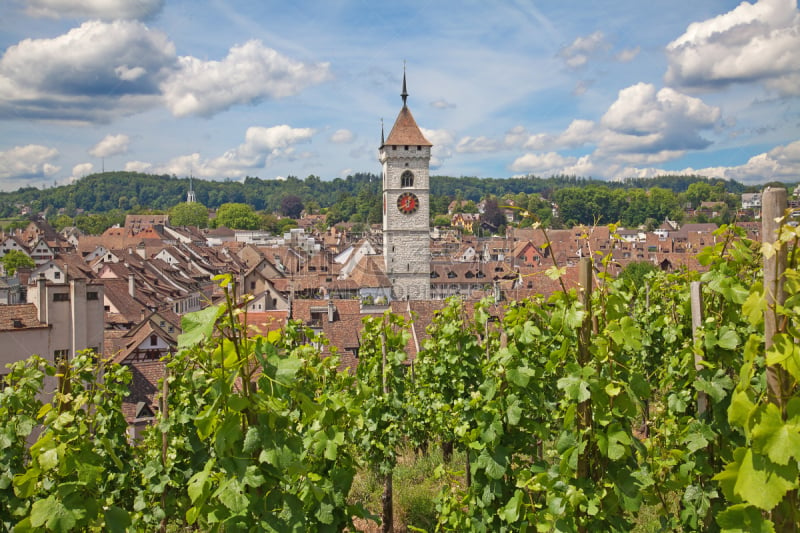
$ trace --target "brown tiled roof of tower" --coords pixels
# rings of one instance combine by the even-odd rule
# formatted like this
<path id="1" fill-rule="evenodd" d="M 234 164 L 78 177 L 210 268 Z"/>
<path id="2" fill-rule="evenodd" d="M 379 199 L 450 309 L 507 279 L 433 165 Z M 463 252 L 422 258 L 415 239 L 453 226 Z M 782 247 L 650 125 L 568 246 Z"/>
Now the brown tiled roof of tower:
<path id="1" fill-rule="evenodd" d="M 405 105 L 401 110 L 387 139 L 383 145 L 404 145 L 433 146 L 424 136 L 415 121 L 409 109 Z"/>

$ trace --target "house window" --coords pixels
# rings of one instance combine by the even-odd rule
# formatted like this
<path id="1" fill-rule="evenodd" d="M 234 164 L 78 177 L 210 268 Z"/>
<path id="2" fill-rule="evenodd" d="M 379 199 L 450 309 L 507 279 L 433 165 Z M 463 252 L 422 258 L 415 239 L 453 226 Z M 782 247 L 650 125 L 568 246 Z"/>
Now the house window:
<path id="1" fill-rule="evenodd" d="M 54 279 L 60 279 L 61 275 L 61 273 L 59 272 L 54 272 Z"/>
<path id="2" fill-rule="evenodd" d="M 57 362 L 65 360 L 69 357 L 69 349 L 58 349 L 53 352 L 54 356 L 54 360 Z"/>
<path id="3" fill-rule="evenodd" d="M 69 295 L 68 293 L 54 293 L 53 296 L 53 301 L 56 302 L 61 302 L 68 301 L 70 300 Z"/>
<path id="4" fill-rule="evenodd" d="M 99 299 L 98 292 L 92 291 L 91 292 L 87 292 L 87 297 L 86 295 L 87 300 L 92 301 L 96 301 Z"/>
<path id="5" fill-rule="evenodd" d="M 150 346 L 157 346 L 158 342 L 158 337 L 155 335 L 151 335 L 150 338 Z"/>

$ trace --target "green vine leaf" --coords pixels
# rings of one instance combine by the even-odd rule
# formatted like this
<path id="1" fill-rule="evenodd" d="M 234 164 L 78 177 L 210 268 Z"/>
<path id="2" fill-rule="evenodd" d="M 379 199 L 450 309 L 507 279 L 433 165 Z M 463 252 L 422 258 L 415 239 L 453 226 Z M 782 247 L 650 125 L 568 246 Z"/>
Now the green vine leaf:
<path id="1" fill-rule="evenodd" d="M 203 310 L 185 314 L 181 319 L 182 334 L 178 338 L 178 349 L 184 349 L 195 346 L 212 337 L 216 321 L 224 311 L 223 306 L 212 306 Z"/>
<path id="2" fill-rule="evenodd" d="M 800 456 L 800 416 L 795 416 L 784 422 L 780 411 L 776 405 L 770 403 L 760 412 L 761 416 L 755 423 L 752 430 L 753 449 L 759 453 L 766 453 L 770 460 L 777 465 L 788 465 L 792 457 L 796 461 Z M 797 399 L 792 400 L 797 403 Z"/>
<path id="3" fill-rule="evenodd" d="M 746 502 L 750 503 L 761 509 L 768 511 L 772 509 L 780 503 L 788 491 L 796 487 L 798 471 L 796 463 L 783 466 L 772 463 L 765 457 L 754 453 L 748 449 L 742 458 L 739 468 L 738 477 L 733 491 Z"/>

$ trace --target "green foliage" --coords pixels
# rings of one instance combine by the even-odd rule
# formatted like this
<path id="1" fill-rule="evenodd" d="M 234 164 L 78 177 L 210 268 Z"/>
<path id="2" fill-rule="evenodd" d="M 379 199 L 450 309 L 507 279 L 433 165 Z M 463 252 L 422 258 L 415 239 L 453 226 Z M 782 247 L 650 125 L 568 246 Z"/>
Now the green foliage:
<path id="1" fill-rule="evenodd" d="M 13 276 L 19 268 L 35 268 L 35 263 L 31 257 L 21 251 L 12 249 L 6 252 L 0 259 L 0 263 L 2 264 L 4 272 L 9 276 Z"/>
<path id="2" fill-rule="evenodd" d="M 375 471 L 384 476 L 391 473 L 396 463 L 398 453 L 406 434 L 406 411 L 405 348 L 409 338 L 407 327 L 401 317 L 387 313 L 379 318 L 365 317 L 357 370 L 358 400 L 363 412 L 363 426 L 359 428 L 356 439 L 365 460 Z"/>
<path id="3" fill-rule="evenodd" d="M 302 199 L 296 195 L 288 195 L 282 198 L 280 206 L 280 210 L 282 215 L 292 218 L 299 218 L 304 208 Z"/>
<path id="4" fill-rule="evenodd" d="M 213 222 L 216 227 L 224 227 L 232 229 L 236 229 L 251 230 L 258 229 L 261 221 L 251 206 L 243 203 L 225 203 L 217 210 L 217 215 Z"/>
<path id="5" fill-rule="evenodd" d="M 619 278 L 623 280 L 626 284 L 630 284 L 634 287 L 642 287 L 645 283 L 645 279 L 648 274 L 656 272 L 658 268 L 650 262 L 642 261 L 640 262 L 630 262 L 620 273 Z"/>
<path id="6" fill-rule="evenodd" d="M 115 225 L 123 225 L 125 217 L 123 213 L 117 209 L 114 209 L 104 213 L 84 214 L 76 216 L 75 221 L 75 226 L 83 232 L 92 235 L 97 235 L 101 234 L 107 229 Z"/>
<path id="7" fill-rule="evenodd" d="M 797 343 L 800 325 L 800 273 L 798 269 L 800 228 L 783 225 L 776 246 L 762 246 L 765 254 L 775 254 L 779 248 L 788 248 L 788 267 L 781 279 L 787 298 L 783 305 L 768 309 L 761 285 L 755 284 L 741 294 L 728 290 L 729 297 L 738 299 L 752 329 L 744 342 L 736 342 L 737 348 L 743 349 L 743 363 L 727 412 L 728 422 L 745 437 L 726 459 L 725 468 L 715 476 L 728 502 L 728 508 L 717 517 L 717 523 L 726 531 L 796 531 L 800 522 L 798 503 L 800 448 L 800 390 L 797 385 L 800 380 L 800 348 Z M 764 342 L 764 313 L 774 313 L 777 329 L 769 348 Z"/>
<path id="8" fill-rule="evenodd" d="M 364 319 L 356 376 L 338 372 L 336 357 L 320 358 L 321 339 L 294 324 L 265 338 L 248 336 L 230 276 L 218 279 L 227 295 L 223 304 L 185 317 L 179 352 L 168 362 L 167 394 L 157 422 L 134 447 L 128 444 L 119 408 L 130 375 L 126 369 L 81 354 L 59 370 L 37 358 L 13 365 L 0 395 L 0 528 L 20 530 L 153 530 L 162 526 L 218 531 L 341 531 L 366 514 L 350 495 L 360 465 L 382 477 L 399 472 L 398 456 L 407 444 L 424 451 L 429 443 L 454 442 L 466 460 L 462 471 L 449 464 L 437 468 L 435 484 L 415 480 L 429 494 L 433 484 L 441 487 L 435 500 L 416 501 L 406 492 L 404 507 L 420 510 L 414 526 L 456 531 L 630 531 L 642 507 L 656 523 L 636 524 L 640 530 L 725 531 L 793 531 L 799 526 L 800 451 L 800 283 L 797 228 L 784 225 L 778 245 L 750 243 L 734 228 L 720 227 L 714 244 L 699 256 L 708 269 L 704 274 L 650 272 L 645 287 L 596 272 L 597 288 L 586 305 L 572 292 L 507 304 L 501 317 L 496 303 L 486 300 L 471 308 L 454 299 L 433 317 L 426 343 L 411 368 L 407 367 L 408 323 L 392 314 Z M 767 308 L 760 261 L 783 246 L 789 249 L 788 267 L 782 278 L 787 298 L 783 305 Z M 702 280 L 703 318 L 697 331 L 692 330 L 689 282 Z M 779 329 L 765 349 L 764 313 L 775 313 Z M 63 384 L 49 396 L 36 394 L 53 377 Z M 781 393 L 773 390 L 775 376 L 781 376 Z M 428 522 L 435 504 L 436 524 Z"/>
<path id="9" fill-rule="evenodd" d="M 132 504 L 133 451 L 126 439 L 126 423 L 121 411 L 122 398 L 127 394 L 130 374 L 127 368 L 105 362 L 95 364 L 93 354 L 87 352 L 76 355 L 69 363 L 56 368 L 37 358 L 14 364 L 9 385 L 2 393 L 0 415 L 2 427 L 14 430 L 15 436 L 6 440 L 2 467 L 6 481 L 0 484 L 1 496 L 10 512 L 2 518 L 6 526 L 14 522 L 14 531 L 31 531 L 35 530 L 68 531 L 79 529 L 112 529 L 131 520 L 126 510 Z M 41 405 L 33 395 L 33 390 L 41 390 L 45 375 L 58 377 L 59 389 L 51 393 L 52 401 Z M 21 449 L 32 434 L 34 424 L 41 425 L 38 436 L 25 452 Z M 8 484 L 9 476 L 13 471 L 13 481 Z"/>
<path id="10" fill-rule="evenodd" d="M 322 359 L 316 346 L 299 342 L 306 337 L 316 343 L 310 332 L 291 326 L 281 335 L 271 335 L 269 339 L 247 337 L 244 318 L 236 308 L 229 277 L 221 280 L 228 289 L 226 304 L 185 317 L 180 343 L 186 347 L 169 364 L 169 414 L 157 428 L 168 435 L 170 454 L 166 464 L 156 451 L 162 435 L 156 430 L 149 435 L 150 451 L 145 458 L 148 470 L 142 477 L 161 476 L 165 507 L 156 510 L 141 508 L 141 519 L 152 524 L 161 517 L 182 517 L 188 525 L 207 530 L 338 531 L 351 524 L 352 517 L 361 515 L 361 510 L 346 503 L 356 466 L 350 437 L 357 410 L 348 398 L 354 379 L 336 370 L 337 358 Z M 143 490 L 138 499 L 145 502 L 148 494 Z"/>
<path id="11" fill-rule="evenodd" d="M 74 225 L 74 220 L 72 217 L 65 214 L 62 214 L 48 220 L 48 221 L 55 230 L 59 232 L 66 227 Z"/>
<path id="12" fill-rule="evenodd" d="M 207 228 L 209 221 L 208 209 L 202 204 L 195 202 L 189 203 L 185 201 L 174 206 L 169 210 L 170 224 L 177 227 L 186 226 L 195 226 L 199 228 Z"/>

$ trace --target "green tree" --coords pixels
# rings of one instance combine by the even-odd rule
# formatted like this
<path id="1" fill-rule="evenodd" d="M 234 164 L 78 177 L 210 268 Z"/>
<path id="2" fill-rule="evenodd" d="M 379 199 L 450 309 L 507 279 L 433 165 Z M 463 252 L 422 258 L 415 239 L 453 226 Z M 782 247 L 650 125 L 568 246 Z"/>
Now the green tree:
<path id="1" fill-rule="evenodd" d="M 246 204 L 240 203 L 225 203 L 218 209 L 215 223 L 217 227 L 226 227 L 232 229 L 254 230 L 259 228 L 260 219 L 252 207 Z"/>
<path id="2" fill-rule="evenodd" d="M 183 202 L 172 207 L 169 212 L 171 226 L 196 226 L 200 228 L 204 228 L 208 226 L 209 218 L 207 207 L 200 203 L 190 203 Z"/>
<path id="3" fill-rule="evenodd" d="M 445 215 L 438 215 L 433 218 L 432 225 L 435 227 L 449 227 L 451 223 L 450 217 Z"/>
<path id="4" fill-rule="evenodd" d="M 633 287 L 643 287 L 644 285 L 646 275 L 652 272 L 658 271 L 658 267 L 647 261 L 631 262 L 623 269 L 619 276 L 620 278 Z"/>
<path id="5" fill-rule="evenodd" d="M 13 276 L 19 268 L 31 268 L 35 267 L 34 261 L 27 255 L 25 253 L 18 250 L 9 250 L 0 260 L 2 264 L 3 268 L 7 275 Z"/>
<path id="6" fill-rule="evenodd" d="M 291 194 L 284 197 L 281 201 L 280 211 L 283 215 L 294 219 L 299 218 L 304 208 L 303 200 L 299 196 Z"/>
<path id="7" fill-rule="evenodd" d="M 51 225 L 56 231 L 60 231 L 66 227 L 74 225 L 74 219 L 66 214 L 62 214 L 55 217 L 49 221 Z"/>
<path id="8" fill-rule="evenodd" d="M 273 234 L 278 234 L 280 231 L 280 220 L 277 215 L 270 213 L 261 213 L 260 218 L 259 229 L 269 232 Z"/>
<path id="9" fill-rule="evenodd" d="M 681 211 L 676 195 L 671 190 L 657 187 L 653 187 L 648 191 L 649 203 L 648 215 L 651 217 L 661 221 L 668 217 L 673 219 L 676 218 L 676 213 Z"/>

